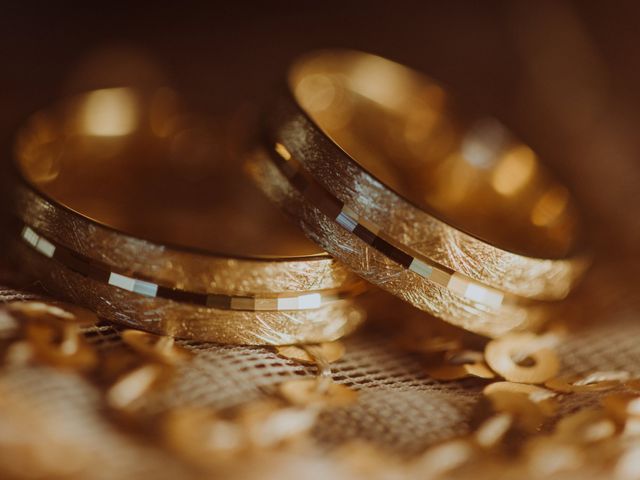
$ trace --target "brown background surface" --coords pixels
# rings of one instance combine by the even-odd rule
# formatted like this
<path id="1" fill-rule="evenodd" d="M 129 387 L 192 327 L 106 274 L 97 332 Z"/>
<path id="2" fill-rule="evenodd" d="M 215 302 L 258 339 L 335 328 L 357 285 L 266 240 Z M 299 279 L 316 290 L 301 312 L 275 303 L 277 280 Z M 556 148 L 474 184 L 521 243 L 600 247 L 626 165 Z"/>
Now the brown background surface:
<path id="1" fill-rule="evenodd" d="M 172 85 L 185 94 L 196 109 L 219 114 L 233 111 L 243 104 L 257 105 L 267 99 L 292 57 L 311 48 L 336 46 L 362 49 L 386 55 L 422 70 L 455 87 L 457 93 L 483 110 L 496 113 L 556 166 L 579 193 L 592 217 L 608 224 L 602 235 L 634 248 L 640 235 L 640 223 L 631 212 L 640 200 L 640 168 L 636 127 L 638 121 L 640 65 L 637 3 L 632 1 L 600 2 L 436 2 L 402 1 L 303 2 L 277 1 L 273 2 L 225 2 L 165 4 L 161 2 L 65 2 L 55 5 L 43 2 L 17 2 L 0 8 L 0 56 L 4 63 L 0 80 L 0 127 L 5 135 L 28 113 L 70 90 L 110 84 L 134 75 L 124 67 L 84 76 L 79 72 L 107 52 L 133 50 L 156 64 Z"/>
<path id="2" fill-rule="evenodd" d="M 640 124 L 640 32 L 637 28 L 640 11 L 637 2 L 358 2 L 273 2 L 159 6 L 148 1 L 127 6 L 117 4 L 37 5 L 25 3 L 0 8 L 0 45 L 3 67 L 0 82 L 0 134 L 9 139 L 12 127 L 29 112 L 70 90 L 110 84 L 135 73 L 124 68 L 89 75 L 78 72 L 106 51 L 135 51 L 154 60 L 173 86 L 186 95 L 194 109 L 216 114 L 234 113 L 241 105 L 259 105 L 268 98 L 291 58 L 313 47 L 352 47 L 383 54 L 418 68 L 455 87 L 459 95 L 483 110 L 495 113 L 546 158 L 575 190 L 586 211 L 597 261 L 569 305 L 572 320 L 594 326 L 577 330 L 560 350 L 565 373 L 625 368 L 637 376 L 640 370 L 637 340 L 640 317 L 640 144 L 637 132 Z M 359 438 L 374 439 L 407 452 L 419 452 L 435 441 L 464 432 L 469 427 L 467 415 L 481 390 L 475 383 L 442 384 L 426 378 L 420 363 L 388 348 L 386 339 L 363 334 L 348 340 L 348 357 L 335 368 L 335 378 L 362 390 L 362 401 L 357 408 L 333 413 L 318 431 L 318 438 L 330 443 L 356 432 Z M 259 395 L 259 389 L 284 377 L 310 373 L 264 350 L 204 345 L 196 367 L 186 370 L 174 393 L 156 404 L 188 401 L 222 407 Z M 44 381 L 59 382 L 59 378 L 37 372 L 2 375 L 3 385 L 24 387 L 31 402 L 59 413 L 62 420 L 78 417 L 78 394 L 68 399 L 68 386 L 55 386 L 58 403 L 43 400 Z M 261 370 L 237 367 L 263 365 Z"/>
<path id="3" fill-rule="evenodd" d="M 59 5 L 31 2 L 3 6 L 0 18 L 0 52 L 4 63 L 0 80 L 0 131 L 7 151 L 13 129 L 27 114 L 69 91 L 126 82 L 167 82 L 186 96 L 193 109 L 222 116 L 246 107 L 255 108 L 268 100 L 289 62 L 298 54 L 313 48 L 338 46 L 364 49 L 399 60 L 428 73 L 450 85 L 470 105 L 500 117 L 541 154 L 576 192 L 585 209 L 596 254 L 596 265 L 585 283 L 594 285 L 588 297 L 605 298 L 604 291 L 627 298 L 637 297 L 640 241 L 640 143 L 636 128 L 640 123 L 640 65 L 638 19 L 640 11 L 635 2 L 412 2 L 299 2 L 261 2 L 189 3 L 169 5 L 161 2 L 64 3 Z M 154 74 L 132 67 L 140 58 L 153 66 Z M 607 299 L 599 312 L 607 311 Z"/>

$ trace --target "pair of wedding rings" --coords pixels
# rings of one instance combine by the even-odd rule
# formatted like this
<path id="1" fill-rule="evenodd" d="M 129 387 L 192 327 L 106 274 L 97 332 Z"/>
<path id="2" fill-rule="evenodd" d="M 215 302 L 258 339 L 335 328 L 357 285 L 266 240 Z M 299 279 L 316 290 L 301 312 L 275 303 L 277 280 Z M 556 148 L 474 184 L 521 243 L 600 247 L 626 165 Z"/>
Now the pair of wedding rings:
<path id="1" fill-rule="evenodd" d="M 440 319 L 491 338 L 516 330 L 532 330 L 543 322 L 552 303 L 566 297 L 588 266 L 578 212 L 566 187 L 556 181 L 531 149 L 516 140 L 497 120 L 487 117 L 469 118 L 441 86 L 421 74 L 378 56 L 352 51 L 318 51 L 296 61 L 288 72 L 286 85 L 266 110 L 248 151 L 239 153 L 201 139 L 213 126 L 198 123 L 181 110 L 174 94 L 166 88 L 147 93 L 127 87 L 98 90 L 70 98 L 32 116 L 18 132 L 14 157 L 19 179 L 12 187 L 19 261 L 47 287 L 111 320 L 153 332 L 198 340 L 250 344 L 285 344 L 330 341 L 355 330 L 365 316 L 354 297 L 372 283 Z M 304 240 L 265 205 L 243 181 L 246 172 L 265 194 L 293 219 L 322 252 Z"/>

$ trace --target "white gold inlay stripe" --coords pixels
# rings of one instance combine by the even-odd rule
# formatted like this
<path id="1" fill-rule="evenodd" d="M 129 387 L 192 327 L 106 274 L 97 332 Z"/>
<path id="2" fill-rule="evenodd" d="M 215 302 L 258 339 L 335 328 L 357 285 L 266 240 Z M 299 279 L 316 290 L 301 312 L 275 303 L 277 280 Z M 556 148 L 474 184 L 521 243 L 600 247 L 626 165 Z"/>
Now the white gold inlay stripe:
<path id="1" fill-rule="evenodd" d="M 152 283 L 134 279 L 129 277 L 112 272 L 109 278 L 108 283 L 113 286 L 132 292 L 151 297 L 155 297 L 157 295 L 158 285 Z"/>
<path id="2" fill-rule="evenodd" d="M 416 273 L 424 278 L 429 278 L 433 272 L 433 268 L 428 265 L 424 262 L 421 261 L 416 258 L 414 258 L 410 264 L 409 269 Z"/>
<path id="3" fill-rule="evenodd" d="M 31 228 L 27 227 L 23 228 L 22 237 L 28 244 L 35 248 L 37 244 L 39 237 L 39 235 L 34 232 Z"/>
<path id="4" fill-rule="evenodd" d="M 47 257 L 52 258 L 55 253 L 56 247 L 51 243 L 44 238 L 40 237 L 35 248 L 38 251 Z"/>
<path id="5" fill-rule="evenodd" d="M 145 296 L 152 297 L 156 297 L 158 289 L 158 285 L 152 283 L 139 280 L 136 280 L 134 288 L 134 292 Z"/>
<path id="6" fill-rule="evenodd" d="M 43 237 L 39 236 L 35 231 L 28 227 L 25 227 L 22 232 L 22 238 L 37 251 L 46 256 L 52 258 L 55 253 L 56 248 L 53 244 Z"/>
<path id="7" fill-rule="evenodd" d="M 336 222 L 348 231 L 353 232 L 358 224 L 358 219 L 357 215 L 345 206 L 336 218 Z"/>
<path id="8" fill-rule="evenodd" d="M 110 285 L 115 286 L 119 288 L 133 292 L 135 285 L 135 279 L 122 275 L 112 272 L 110 275 L 108 282 Z"/>

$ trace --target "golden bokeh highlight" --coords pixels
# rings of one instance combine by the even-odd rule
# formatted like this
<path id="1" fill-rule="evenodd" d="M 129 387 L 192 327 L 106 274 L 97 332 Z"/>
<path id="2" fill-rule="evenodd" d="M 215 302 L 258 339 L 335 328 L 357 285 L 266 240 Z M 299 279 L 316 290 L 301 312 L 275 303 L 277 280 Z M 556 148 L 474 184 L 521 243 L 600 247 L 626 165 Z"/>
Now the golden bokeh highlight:
<path id="1" fill-rule="evenodd" d="M 505 196 L 512 196 L 523 190 L 529 183 L 535 174 L 537 163 L 536 155 L 530 148 L 524 145 L 518 145 L 507 152 L 497 165 L 492 174 L 491 183 L 495 191 Z"/>
<path id="2" fill-rule="evenodd" d="M 549 227 L 559 220 L 567 208 L 569 200 L 569 193 L 566 188 L 559 186 L 556 186 L 546 191 L 539 199 L 534 206 L 531 213 L 531 222 L 538 227 Z"/>
<path id="3" fill-rule="evenodd" d="M 82 105 L 81 125 L 83 133 L 88 135 L 108 137 L 124 136 L 130 134 L 137 128 L 139 121 L 139 113 L 134 93 L 129 88 L 114 88 L 97 90 L 88 94 Z"/>

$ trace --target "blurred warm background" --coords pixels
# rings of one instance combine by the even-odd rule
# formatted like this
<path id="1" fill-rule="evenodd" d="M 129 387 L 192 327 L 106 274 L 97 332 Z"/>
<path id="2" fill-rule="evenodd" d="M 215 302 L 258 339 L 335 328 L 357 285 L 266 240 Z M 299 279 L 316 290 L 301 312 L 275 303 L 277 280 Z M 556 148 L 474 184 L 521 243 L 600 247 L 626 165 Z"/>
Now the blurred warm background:
<path id="1" fill-rule="evenodd" d="M 592 217 L 601 226 L 593 232 L 623 248 L 635 249 L 640 235 L 640 221 L 633 211 L 640 197 L 640 164 L 636 159 L 639 146 L 635 131 L 640 103 L 636 86 L 640 78 L 637 23 L 639 8 L 633 1 L 603 2 L 426 2 L 422 1 L 310 2 L 275 1 L 264 4 L 245 2 L 199 2 L 169 6 L 156 2 L 43 4 L 39 2 L 21 2 L 3 6 L 0 18 L 0 48 L 5 66 L 0 81 L 0 127 L 4 136 L 28 113 L 66 92 L 117 83 L 125 79 L 139 83 L 169 83 L 184 94 L 195 108 L 218 114 L 235 112 L 243 106 L 260 104 L 268 97 L 291 58 L 314 47 L 351 47 L 375 52 L 412 65 L 449 84 L 480 109 L 495 113 L 547 158 L 577 191 Z"/>
<path id="2" fill-rule="evenodd" d="M 4 163 L 8 160 L 13 129 L 31 112 L 70 92 L 125 83 L 143 86 L 169 84 L 184 96 L 191 109 L 218 118 L 246 118 L 268 99 L 290 61 L 300 53 L 319 47 L 348 47 L 374 52 L 417 68 L 452 86 L 464 102 L 501 119 L 549 163 L 573 190 L 584 208 L 595 253 L 595 264 L 569 304 L 572 321 L 605 326 L 573 339 L 562 348 L 563 360 L 572 372 L 606 367 L 638 369 L 640 354 L 635 346 L 640 308 L 640 140 L 637 130 L 640 123 L 640 4 L 630 0 L 611 2 L 579 1 L 349 1 L 299 2 L 276 0 L 258 3 L 236 1 L 164 4 L 160 2 L 48 2 L 18 2 L 0 7 L 0 57 L 4 63 L 0 80 L 0 133 Z M 371 389 L 367 402 L 392 409 L 377 417 L 373 407 L 362 414 L 376 425 L 391 417 L 399 419 L 384 432 L 404 431 L 408 423 L 415 427 L 410 408 L 388 406 L 389 392 Z M 416 405 L 435 405 L 416 432 L 446 432 L 427 423 L 441 415 L 455 417 L 453 424 L 463 423 L 458 410 L 450 414 L 452 393 L 443 388 L 431 391 L 430 403 L 416 399 Z M 230 348 L 208 358 L 211 379 L 237 352 Z M 0 283 L 12 283 L 16 273 L 1 273 Z M 396 381 L 415 384 L 413 375 Z M 390 356 L 377 363 L 396 365 Z M 342 421 L 356 423 L 360 417 L 344 417 Z M 426 434 L 419 441 L 430 442 L 434 439 Z M 419 385 L 412 393 L 428 391 Z"/>

